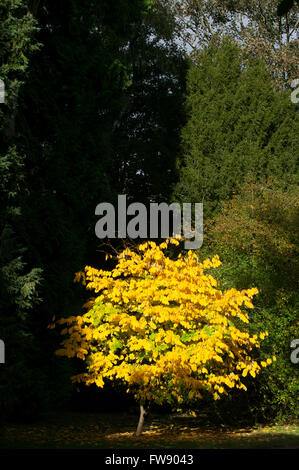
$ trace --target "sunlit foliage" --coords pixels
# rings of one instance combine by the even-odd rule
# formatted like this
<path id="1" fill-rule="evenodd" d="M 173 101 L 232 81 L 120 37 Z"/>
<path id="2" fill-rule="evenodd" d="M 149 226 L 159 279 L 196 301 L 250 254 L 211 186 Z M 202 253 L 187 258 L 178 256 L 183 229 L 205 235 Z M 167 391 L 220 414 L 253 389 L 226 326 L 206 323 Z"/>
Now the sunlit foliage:
<path id="1" fill-rule="evenodd" d="M 271 358 L 259 363 L 251 357 L 251 351 L 259 347 L 267 332 L 250 336 L 245 327 L 250 320 L 246 309 L 253 309 L 252 298 L 258 292 L 256 288 L 240 291 L 233 289 L 221 291 L 216 279 L 205 271 L 218 267 L 221 263 L 217 255 L 200 263 L 195 252 L 190 251 L 185 255 L 180 254 L 174 261 L 164 253 L 170 244 L 179 244 L 178 239 L 170 239 L 158 245 L 151 241 L 139 245 L 137 252 L 127 248 L 118 256 L 118 263 L 112 271 L 100 270 L 87 266 L 84 273 L 79 273 L 76 279 L 82 278 L 87 288 L 97 294 L 86 306 L 86 314 L 60 319 L 57 323 L 65 325 L 61 333 L 66 336 L 57 354 L 71 358 L 76 357 L 86 361 L 86 372 L 75 376 L 72 380 L 103 387 L 106 380 L 119 380 L 126 383 L 128 392 L 133 392 L 140 402 L 172 403 L 201 398 L 204 391 L 213 394 L 214 399 L 218 399 L 234 387 L 245 390 L 244 378 L 249 374 L 254 378 L 264 366 L 272 363 Z"/>

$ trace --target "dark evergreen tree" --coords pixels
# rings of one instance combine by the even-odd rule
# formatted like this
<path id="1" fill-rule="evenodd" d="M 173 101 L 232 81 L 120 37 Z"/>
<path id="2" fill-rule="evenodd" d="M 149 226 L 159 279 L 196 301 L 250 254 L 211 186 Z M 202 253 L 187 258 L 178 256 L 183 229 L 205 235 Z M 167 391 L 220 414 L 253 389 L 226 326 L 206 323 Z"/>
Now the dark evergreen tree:
<path id="1" fill-rule="evenodd" d="M 172 41 L 171 28 L 167 18 L 167 11 L 154 2 L 145 0 L 70 0 L 5 1 L 1 7 L 0 55 L 3 65 L 0 76 L 6 81 L 7 59 L 11 61 L 10 80 L 7 84 L 9 102 L 3 110 L 6 114 L 1 140 L 2 165 L 4 188 L 2 237 L 14 229 L 16 240 L 8 236 L 15 250 L 25 248 L 22 258 L 5 248 L 5 257 L 2 273 L 8 279 L 7 290 L 2 294 L 3 304 L 33 303 L 37 285 L 40 302 L 27 318 L 26 329 L 32 345 L 20 350 L 26 360 L 24 379 L 12 374 L 13 384 L 9 392 L 1 395 L 15 399 L 14 408 L 18 414 L 23 407 L 30 415 L 34 402 L 39 409 L 51 402 L 57 404 L 70 391 L 68 387 L 70 372 L 65 373 L 64 366 L 55 357 L 55 333 L 46 329 L 53 315 L 59 316 L 81 309 L 84 293 L 73 284 L 74 273 L 88 264 L 99 264 L 103 260 L 97 249 L 99 242 L 95 235 L 95 206 L 102 201 L 116 202 L 118 193 L 127 192 L 130 198 L 166 197 L 175 177 L 174 161 L 182 116 L 181 98 L 184 84 L 184 62 Z M 13 225 L 5 221 L 12 219 L 10 206 L 16 207 Z M 4 308 L 1 321 L 8 326 Z M 33 395 L 40 396 L 41 400 L 32 400 Z M 9 45 L 13 40 L 13 50 Z"/>
<path id="2" fill-rule="evenodd" d="M 155 200 L 168 201 L 177 178 L 175 163 L 179 146 L 180 130 L 185 122 L 183 103 L 185 91 L 186 61 L 178 47 L 173 41 L 173 20 L 166 8 L 156 1 L 156 8 L 144 17 L 144 21 L 135 27 L 134 35 L 128 44 L 127 57 L 129 64 L 131 86 L 127 88 L 125 96 L 125 105 L 115 126 L 114 139 L 114 173 L 118 175 L 118 180 L 114 179 L 118 192 L 128 194 L 130 198 L 138 201 L 147 202 Z"/>
<path id="3" fill-rule="evenodd" d="M 34 333 L 31 328 L 32 310 L 40 296 L 38 291 L 42 274 L 38 262 L 26 263 L 27 248 L 18 229 L 23 213 L 23 202 L 26 192 L 26 181 L 24 155 L 20 152 L 19 141 L 19 128 L 15 121 L 19 108 L 19 96 L 23 85 L 27 77 L 30 57 L 38 45 L 33 38 L 37 28 L 35 20 L 29 12 L 25 1 L 2 0 L 0 7 L 0 77 L 5 86 L 4 103 L 0 104 L 0 279 L 0 338 L 5 342 L 5 363 L 0 370 L 0 415 L 20 408 L 25 409 L 27 404 L 25 400 L 21 403 L 20 398 L 25 395 L 29 401 L 38 406 L 40 395 L 36 393 L 33 401 L 32 386 L 36 391 L 42 387 L 42 371 L 34 371 L 32 365 L 37 354 Z"/>
<path id="4" fill-rule="evenodd" d="M 262 63 L 253 59 L 244 59 L 237 45 L 226 39 L 220 46 L 216 41 L 201 53 L 198 63 L 191 66 L 188 76 L 188 92 L 187 101 L 188 121 L 182 132 L 182 155 L 180 180 L 176 187 L 175 198 L 180 201 L 203 202 L 205 218 L 211 216 L 218 208 L 219 202 L 231 196 L 234 190 L 249 177 L 257 182 L 270 175 L 281 178 L 287 175 L 296 176 L 298 152 L 298 116 L 287 92 L 275 92 L 269 74 Z"/>

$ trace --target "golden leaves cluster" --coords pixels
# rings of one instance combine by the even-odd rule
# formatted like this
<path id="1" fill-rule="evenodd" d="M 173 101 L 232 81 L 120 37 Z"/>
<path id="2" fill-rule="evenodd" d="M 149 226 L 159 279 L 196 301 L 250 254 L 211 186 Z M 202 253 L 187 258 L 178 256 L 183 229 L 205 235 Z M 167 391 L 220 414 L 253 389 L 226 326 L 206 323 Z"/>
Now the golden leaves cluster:
<path id="1" fill-rule="evenodd" d="M 160 403 L 200 398 L 203 391 L 211 392 L 215 400 L 235 387 L 246 390 L 243 379 L 248 374 L 255 377 L 263 367 L 271 363 L 271 358 L 260 364 L 250 356 L 252 350 L 259 347 L 267 332 L 251 336 L 245 327 L 249 320 L 247 310 L 253 308 L 252 298 L 258 292 L 256 288 L 240 291 L 233 289 L 221 291 L 217 282 L 207 271 L 218 267 L 221 263 L 217 255 L 200 263 L 195 252 L 190 251 L 185 255 L 180 254 L 175 261 L 164 254 L 169 244 L 179 244 L 178 239 L 169 239 L 159 245 L 151 241 L 139 245 L 138 250 L 125 249 L 119 256 L 116 267 L 110 271 L 100 270 L 87 266 L 82 279 L 87 288 L 96 294 L 86 306 L 87 312 L 81 315 L 62 319 L 57 322 L 65 325 L 61 333 L 66 336 L 56 354 L 71 357 L 77 357 L 86 361 L 86 372 L 73 377 L 73 380 L 103 387 L 105 380 L 121 380 L 127 384 L 127 390 L 135 393 L 136 398 Z"/>

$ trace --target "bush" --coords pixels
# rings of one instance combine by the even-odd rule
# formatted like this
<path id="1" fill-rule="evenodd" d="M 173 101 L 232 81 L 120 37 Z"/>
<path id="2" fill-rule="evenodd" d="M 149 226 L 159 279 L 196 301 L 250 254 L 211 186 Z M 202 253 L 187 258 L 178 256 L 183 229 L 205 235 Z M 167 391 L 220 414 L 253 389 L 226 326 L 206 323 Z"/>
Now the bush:
<path id="1" fill-rule="evenodd" d="M 265 416 L 281 420 L 299 416 L 299 410 L 297 398 L 299 394 L 298 365 L 291 364 L 290 357 L 291 352 L 290 345 L 292 339 L 299 338 L 298 305 L 298 231 L 299 221 L 298 188 L 294 183 L 287 187 L 277 182 L 269 181 L 263 184 L 248 184 L 231 200 L 224 203 L 220 214 L 210 222 L 206 235 L 208 250 L 218 252 L 225 265 L 218 269 L 217 276 L 227 288 L 234 285 L 239 289 L 252 285 L 253 280 L 260 293 L 256 303 L 256 307 L 250 314 L 250 330 L 253 334 L 261 329 L 269 332 L 261 357 L 270 353 L 276 355 L 278 360 L 270 371 L 263 371 L 255 382 L 249 403 L 252 412 L 261 417 Z"/>

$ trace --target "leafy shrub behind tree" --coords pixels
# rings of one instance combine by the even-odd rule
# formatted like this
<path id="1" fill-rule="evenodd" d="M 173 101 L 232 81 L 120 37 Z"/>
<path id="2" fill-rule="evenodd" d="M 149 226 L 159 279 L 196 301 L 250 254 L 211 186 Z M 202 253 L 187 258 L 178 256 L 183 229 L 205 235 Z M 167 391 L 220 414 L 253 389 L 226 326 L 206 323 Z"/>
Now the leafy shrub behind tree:
<path id="1" fill-rule="evenodd" d="M 226 286 L 235 285 L 238 289 L 246 288 L 254 283 L 260 293 L 256 301 L 256 308 L 250 313 L 252 334 L 263 329 L 268 331 L 269 335 L 265 341 L 265 347 L 262 354 L 276 354 L 277 361 L 270 370 L 263 371 L 255 383 L 249 405 L 257 417 L 287 418 L 299 416 L 298 398 L 299 392 L 299 367 L 290 361 L 290 344 L 292 340 L 299 337 L 298 255 L 299 201 L 299 190 L 296 184 L 284 185 L 280 182 L 269 181 L 263 184 L 247 184 L 240 193 L 224 203 L 220 214 L 211 221 L 206 233 L 206 250 L 218 253 L 225 264 L 218 271 L 218 276 Z"/>

